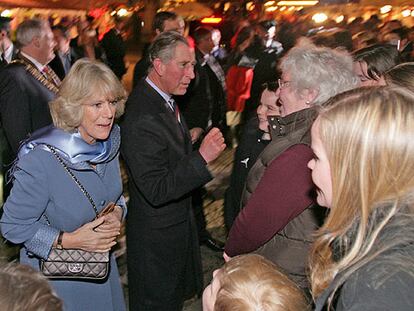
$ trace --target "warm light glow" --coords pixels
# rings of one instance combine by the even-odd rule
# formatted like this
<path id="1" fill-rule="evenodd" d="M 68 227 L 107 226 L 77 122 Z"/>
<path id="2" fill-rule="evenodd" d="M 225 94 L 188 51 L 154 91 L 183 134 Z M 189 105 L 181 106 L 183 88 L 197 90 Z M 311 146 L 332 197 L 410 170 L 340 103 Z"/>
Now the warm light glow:
<path id="1" fill-rule="evenodd" d="M 277 4 L 277 5 L 282 6 L 311 6 L 315 5 L 320 1 L 303 0 L 305 1 L 293 1 L 287 0 L 289 1 L 279 1 Z"/>
<path id="2" fill-rule="evenodd" d="M 224 12 L 228 11 L 231 5 L 231 4 L 232 3 L 229 2 L 225 3 L 223 8 Z"/>
<path id="3" fill-rule="evenodd" d="M 414 17 L 414 9 L 411 13 L 411 16 Z"/>
<path id="4" fill-rule="evenodd" d="M 275 1 L 267 1 L 264 5 L 265 7 L 269 7 L 274 5 L 275 3 Z"/>
<path id="5" fill-rule="evenodd" d="M 403 10 L 401 13 L 403 17 L 410 17 L 408 16 L 412 15 L 412 13 L 410 9 L 405 9 L 407 10 Z"/>
<path id="6" fill-rule="evenodd" d="M 390 5 L 386 5 L 380 8 L 380 13 L 383 14 L 389 13 L 392 9 L 392 6 Z"/>
<path id="7" fill-rule="evenodd" d="M 255 9 L 255 5 L 254 2 L 250 2 L 246 3 L 246 9 L 249 11 L 253 11 Z"/>
<path id="8" fill-rule="evenodd" d="M 221 22 L 222 20 L 222 18 L 218 17 L 206 17 L 201 20 L 201 23 L 206 24 L 217 24 Z"/>
<path id="9" fill-rule="evenodd" d="M 123 17 L 129 15 L 128 9 L 127 11 L 125 8 L 120 8 L 122 9 L 118 10 L 117 15 L 121 17 Z"/>
<path id="10" fill-rule="evenodd" d="M 292 11 L 296 8 L 294 6 L 290 6 L 292 7 L 289 7 L 288 11 Z"/>
<path id="11" fill-rule="evenodd" d="M 117 12 L 115 10 L 111 12 L 110 15 L 112 16 L 116 15 Z"/>
<path id="12" fill-rule="evenodd" d="M 270 6 L 272 7 L 268 7 L 264 10 L 267 12 L 273 12 L 277 10 L 278 8 L 278 6 Z"/>
<path id="13" fill-rule="evenodd" d="M 281 12 L 287 9 L 286 8 L 285 6 L 281 7 L 280 10 Z"/>
<path id="14" fill-rule="evenodd" d="M 344 19 L 344 15 L 341 15 L 335 18 L 336 23 L 341 23 Z"/>
<path id="15" fill-rule="evenodd" d="M 312 16 L 312 20 L 316 23 L 321 23 L 325 22 L 328 18 L 328 16 L 326 14 L 322 13 L 317 13 Z"/>
<path id="16" fill-rule="evenodd" d="M 10 17 L 12 16 L 12 12 L 11 11 L 6 9 L 7 10 L 5 10 L 2 12 L 1 12 L 0 16 L 5 17 Z"/>

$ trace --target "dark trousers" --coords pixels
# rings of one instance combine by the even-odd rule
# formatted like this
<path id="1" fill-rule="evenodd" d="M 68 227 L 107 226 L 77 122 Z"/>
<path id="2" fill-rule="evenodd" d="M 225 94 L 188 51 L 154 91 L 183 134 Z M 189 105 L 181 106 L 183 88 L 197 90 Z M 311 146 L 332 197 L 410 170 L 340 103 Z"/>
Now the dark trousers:
<path id="1" fill-rule="evenodd" d="M 163 311 L 167 310 L 176 311 L 181 310 L 185 300 L 197 294 L 200 295 L 203 287 L 201 259 L 193 213 L 190 211 L 189 218 L 183 222 L 160 228 L 151 226 L 145 221 L 138 223 L 131 224 L 130 219 L 127 225 L 127 242 L 129 307 L 130 311 Z"/>

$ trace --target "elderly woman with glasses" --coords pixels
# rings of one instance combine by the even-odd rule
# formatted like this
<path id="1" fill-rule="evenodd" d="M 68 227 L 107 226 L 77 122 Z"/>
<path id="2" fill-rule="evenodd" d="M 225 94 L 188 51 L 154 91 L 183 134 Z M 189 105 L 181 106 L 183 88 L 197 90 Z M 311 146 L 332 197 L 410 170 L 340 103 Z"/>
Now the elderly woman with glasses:
<path id="1" fill-rule="evenodd" d="M 126 92 L 113 72 L 105 64 L 85 59 L 76 62 L 62 84 L 56 99 L 49 104 L 54 124 L 38 130 L 26 141 L 21 145 L 15 166 L 12 170 L 13 188 L 4 206 L 4 212 L 0 222 L 2 234 L 7 240 L 21 245 L 20 262 L 29 265 L 38 270 L 40 259 L 47 259 L 52 248 L 63 249 L 80 249 L 86 251 L 103 253 L 112 249 L 120 232 L 121 222 L 126 213 L 125 203 L 122 194 L 122 186 L 118 158 L 120 143 L 120 131 L 114 120 L 123 113 Z M 64 304 L 64 310 L 126 310 L 115 257 L 111 254 L 109 275 L 104 280 L 51 279 L 51 284 Z M 116 203 L 113 211 L 101 217 L 95 217 L 111 202 Z"/>
<path id="2" fill-rule="evenodd" d="M 313 233 L 320 224 L 319 210 L 314 203 L 312 192 L 314 188 L 307 164 L 313 155 L 310 145 L 310 129 L 316 115 L 315 106 L 319 106 L 334 95 L 355 87 L 357 83 L 357 79 L 353 72 L 351 55 L 328 48 L 318 47 L 306 42 L 302 42 L 287 53 L 281 60 L 280 66 L 282 73 L 277 92 L 280 116 L 269 116 L 270 131 L 272 140 L 260 155 L 248 174 L 241 201 L 241 210 L 230 231 L 224 254 L 225 259 L 245 253 L 255 252 L 274 262 L 290 275 L 302 288 L 307 289 L 306 260 Z"/>

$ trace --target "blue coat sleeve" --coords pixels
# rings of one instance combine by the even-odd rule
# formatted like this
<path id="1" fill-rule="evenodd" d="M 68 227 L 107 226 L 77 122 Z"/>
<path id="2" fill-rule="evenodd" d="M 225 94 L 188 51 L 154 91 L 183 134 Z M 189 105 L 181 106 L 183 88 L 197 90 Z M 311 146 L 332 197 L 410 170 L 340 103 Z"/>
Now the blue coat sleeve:
<path id="1" fill-rule="evenodd" d="M 53 243 L 59 233 L 58 229 L 47 225 L 42 217 L 47 207 L 50 198 L 48 184 L 47 168 L 43 166 L 41 160 L 31 154 L 22 157 L 18 164 L 12 191 L 4 206 L 4 211 L 0 223 L 2 235 L 8 240 L 16 244 L 23 244 L 27 251 L 42 258 L 47 258 Z"/>

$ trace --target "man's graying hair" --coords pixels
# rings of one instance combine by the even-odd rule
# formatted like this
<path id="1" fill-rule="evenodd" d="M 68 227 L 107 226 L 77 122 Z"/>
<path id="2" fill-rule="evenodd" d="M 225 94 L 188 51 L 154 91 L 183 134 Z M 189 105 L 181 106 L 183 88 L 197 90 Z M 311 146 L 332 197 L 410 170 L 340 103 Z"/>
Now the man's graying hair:
<path id="1" fill-rule="evenodd" d="M 16 40 L 19 47 L 23 47 L 29 45 L 35 36 L 41 36 L 44 27 L 50 25 L 47 21 L 35 18 L 34 19 L 30 19 L 22 22 L 17 28 L 16 33 Z"/>
<path id="2" fill-rule="evenodd" d="M 149 57 L 151 64 L 150 68 L 152 68 L 153 61 L 158 58 L 164 63 L 166 63 L 171 60 L 174 56 L 176 48 L 178 44 L 184 44 L 189 47 L 188 41 L 182 36 L 175 31 L 168 31 L 163 33 L 156 37 L 156 38 L 149 48 Z"/>

